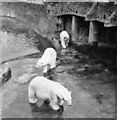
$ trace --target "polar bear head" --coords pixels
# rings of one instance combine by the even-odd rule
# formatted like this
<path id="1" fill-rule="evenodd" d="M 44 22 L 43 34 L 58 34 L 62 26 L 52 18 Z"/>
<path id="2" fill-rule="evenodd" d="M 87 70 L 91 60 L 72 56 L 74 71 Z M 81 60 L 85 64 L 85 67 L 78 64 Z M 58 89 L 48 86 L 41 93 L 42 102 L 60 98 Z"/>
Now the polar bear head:
<path id="1" fill-rule="evenodd" d="M 65 37 L 64 37 L 62 41 L 61 39 L 61 43 L 60 41 L 62 48 L 67 48 L 69 44 L 69 38 Z"/>
<path id="2" fill-rule="evenodd" d="M 64 94 L 58 95 L 57 95 L 59 98 L 60 99 L 68 102 L 68 105 L 71 106 L 72 104 L 72 102 L 71 91 L 67 91 L 67 92 L 62 93 Z"/>
<path id="3" fill-rule="evenodd" d="M 64 37 L 65 46 L 68 47 L 69 42 L 69 38 Z"/>
<path id="4" fill-rule="evenodd" d="M 68 103 L 69 107 L 70 105 L 71 107 L 72 103 L 71 91 L 67 93 L 64 97 L 64 98 Z"/>
<path id="5" fill-rule="evenodd" d="M 60 43 L 62 47 L 63 48 L 67 48 L 68 46 L 69 40 L 70 42 L 70 37 L 67 31 L 62 31 L 60 34 Z"/>

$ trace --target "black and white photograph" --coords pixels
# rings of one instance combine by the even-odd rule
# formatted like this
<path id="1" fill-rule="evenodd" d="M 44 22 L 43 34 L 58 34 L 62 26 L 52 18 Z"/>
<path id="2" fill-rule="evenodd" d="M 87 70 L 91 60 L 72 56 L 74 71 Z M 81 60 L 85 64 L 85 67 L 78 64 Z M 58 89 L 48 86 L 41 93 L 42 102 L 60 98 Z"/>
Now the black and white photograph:
<path id="1" fill-rule="evenodd" d="M 116 98 L 117 62 L 117 0 L 1 0 L 0 3 L 0 119 L 14 119 L 12 118 L 20 119 L 22 118 L 34 120 L 38 119 L 40 120 L 47 119 L 45 120 L 53 119 L 57 120 L 76 119 L 84 118 L 88 119 L 99 118 L 108 118 L 112 120 L 117 119 L 116 104 Z"/>

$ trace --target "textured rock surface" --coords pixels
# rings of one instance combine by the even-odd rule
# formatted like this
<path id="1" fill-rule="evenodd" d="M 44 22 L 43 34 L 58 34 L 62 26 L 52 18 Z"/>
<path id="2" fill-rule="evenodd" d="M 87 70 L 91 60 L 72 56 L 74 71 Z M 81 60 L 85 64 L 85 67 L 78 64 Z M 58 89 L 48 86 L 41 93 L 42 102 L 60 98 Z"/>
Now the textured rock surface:
<path id="1" fill-rule="evenodd" d="M 61 2 L 59 3 L 53 3 L 51 8 L 50 6 L 48 9 L 48 14 L 51 13 L 51 15 L 56 16 L 65 15 L 69 14 L 67 15 L 75 15 L 85 17 L 85 19 L 89 21 L 96 20 L 104 23 L 106 27 L 107 26 L 117 26 L 117 5 L 113 3 L 105 3 L 101 2 L 96 3 L 90 2 L 68 2 L 70 3 L 65 2 Z"/>
<path id="2" fill-rule="evenodd" d="M 102 30 L 99 30 L 99 37 L 100 35 L 99 40 L 103 42 L 104 39 L 106 41 L 107 36 L 111 36 L 110 41 L 114 41 L 114 45 L 116 42 L 115 38 L 116 38 L 116 28 L 110 26 L 117 26 L 117 4 L 111 3 L 107 3 L 79 2 L 64 2 L 56 3 L 58 2 L 48 3 L 47 2 L 43 5 L 37 4 L 29 4 L 21 2 L 13 2 L 11 3 L 2 3 L 2 10 L 3 10 L 0 14 L 0 15 L 5 16 L 1 19 L 4 21 L 1 28 L 5 28 L 9 30 L 10 29 L 5 27 L 7 26 L 9 22 L 11 27 L 12 25 L 15 33 L 25 33 L 34 38 L 36 43 L 40 49 L 43 43 L 45 42 L 41 42 L 41 44 L 39 44 L 38 40 L 42 41 L 46 41 L 48 39 L 42 39 L 41 35 L 42 36 L 48 38 L 49 40 L 53 42 L 54 46 L 58 49 L 60 49 L 59 40 L 59 33 L 58 36 L 56 33 L 57 29 L 57 16 L 65 15 L 64 20 L 65 18 L 66 24 L 66 28 L 70 33 L 71 31 L 71 23 L 72 17 L 69 17 L 69 15 L 73 15 L 80 16 L 80 26 L 79 31 L 78 40 L 75 41 L 75 44 L 83 44 L 87 43 L 88 38 L 89 22 L 85 22 L 87 21 L 91 21 L 95 20 L 103 23 L 100 23 L 99 28 Z M 19 21 L 21 24 L 19 25 L 21 29 L 19 31 L 15 30 L 18 28 L 12 23 L 13 20 L 17 22 L 14 24 L 19 24 Z M 35 35 L 33 34 L 34 32 L 32 31 L 36 31 L 40 36 L 35 39 Z M 110 34 L 107 33 L 108 30 L 103 26 L 110 27 L 111 27 Z M 56 40 L 54 39 L 56 35 L 58 37 Z M 25 25 L 25 29 L 23 31 L 22 29 Z M 84 26 L 84 27 L 81 26 L 85 25 Z M 104 22 L 104 26 L 103 25 Z"/>
<path id="3" fill-rule="evenodd" d="M 5 83 L 12 77 L 12 73 L 10 67 L 9 69 L 8 64 L 3 65 L 5 66 L 2 65 L 0 71 L 0 84 L 4 84 Z"/>

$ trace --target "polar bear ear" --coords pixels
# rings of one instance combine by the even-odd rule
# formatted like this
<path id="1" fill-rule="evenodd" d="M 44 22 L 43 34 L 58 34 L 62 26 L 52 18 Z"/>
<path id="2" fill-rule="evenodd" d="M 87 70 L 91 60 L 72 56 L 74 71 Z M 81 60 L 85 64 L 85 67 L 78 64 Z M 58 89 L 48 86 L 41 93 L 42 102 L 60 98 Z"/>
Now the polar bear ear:
<path id="1" fill-rule="evenodd" d="M 72 92 L 73 91 L 68 92 L 71 94 Z"/>

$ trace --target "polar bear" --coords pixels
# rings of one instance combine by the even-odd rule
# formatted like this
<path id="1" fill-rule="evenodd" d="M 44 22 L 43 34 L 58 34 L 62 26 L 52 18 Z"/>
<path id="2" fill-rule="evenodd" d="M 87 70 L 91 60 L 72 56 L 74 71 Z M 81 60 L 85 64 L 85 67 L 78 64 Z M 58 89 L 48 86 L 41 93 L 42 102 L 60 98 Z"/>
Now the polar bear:
<path id="1" fill-rule="evenodd" d="M 59 110 L 62 105 L 63 105 L 64 101 L 67 101 L 69 106 L 73 105 L 72 104 L 72 102 L 71 91 L 68 91 L 68 89 L 64 87 L 64 86 L 57 82 L 52 81 L 42 76 L 38 76 L 38 77 L 33 78 L 29 85 L 28 92 L 29 99 L 29 103 L 37 103 L 38 101 L 38 99 L 47 100 L 49 100 L 49 106 L 51 107 L 55 110 Z"/>
<path id="2" fill-rule="evenodd" d="M 44 67 L 43 71 L 43 75 L 45 72 L 46 74 L 49 69 L 52 69 L 56 67 L 56 61 L 57 55 L 56 51 L 52 48 L 48 48 L 46 49 L 45 49 L 44 53 L 41 58 L 37 61 L 36 66 L 38 68 L 43 66 Z"/>
<path id="3" fill-rule="evenodd" d="M 62 31 L 60 34 L 60 42 L 62 47 L 64 48 L 68 47 L 69 41 L 70 41 L 70 37 L 67 31 Z"/>

